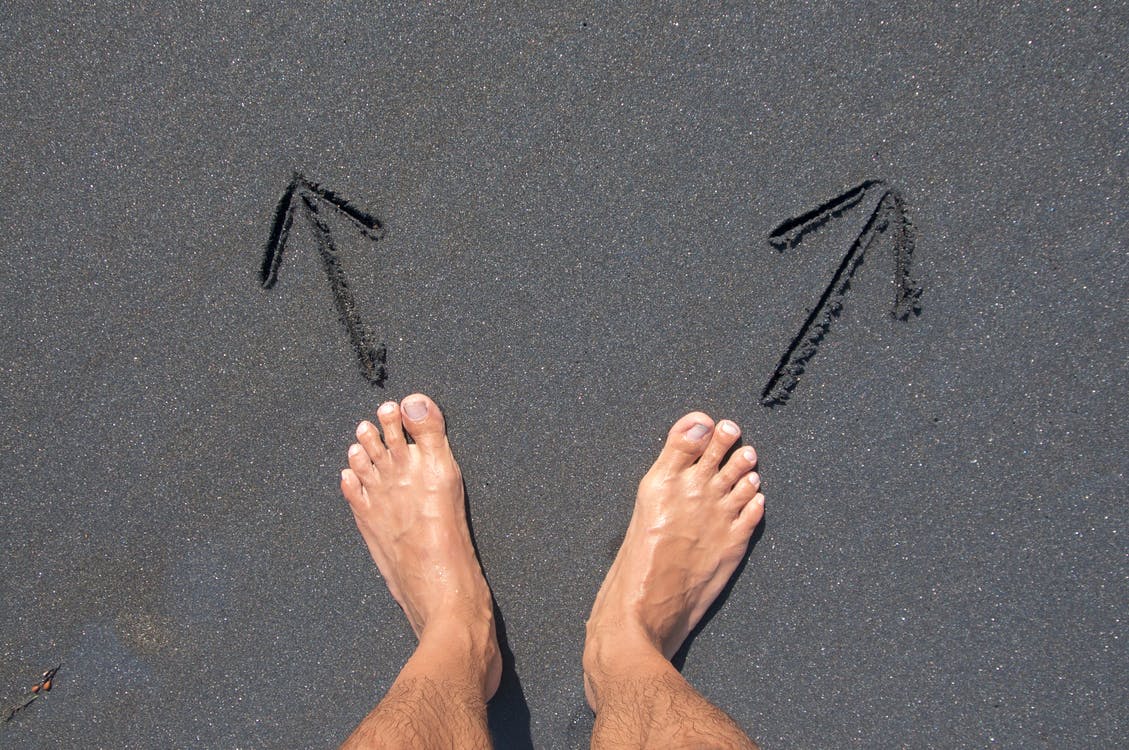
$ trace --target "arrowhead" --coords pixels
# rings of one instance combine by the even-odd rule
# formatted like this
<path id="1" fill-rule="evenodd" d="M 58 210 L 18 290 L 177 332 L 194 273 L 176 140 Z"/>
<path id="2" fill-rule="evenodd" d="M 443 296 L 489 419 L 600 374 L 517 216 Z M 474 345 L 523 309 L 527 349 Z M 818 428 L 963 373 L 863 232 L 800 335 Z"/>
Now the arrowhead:
<path id="1" fill-rule="evenodd" d="M 263 289 L 271 289 L 277 281 L 278 269 L 282 259 L 282 252 L 285 246 L 293 220 L 293 199 L 298 186 L 296 179 L 287 186 L 275 209 L 270 236 L 265 249 L 261 268 L 260 281 Z"/>
<path id="2" fill-rule="evenodd" d="M 917 315 L 921 312 L 920 298 L 922 294 L 922 286 L 911 276 L 911 268 L 915 243 L 915 233 L 912 225 L 905 213 L 903 200 L 898 192 L 890 190 L 883 199 L 888 205 L 888 220 L 893 226 L 893 249 L 895 264 L 895 299 L 892 311 L 893 316 L 900 320 L 907 320 L 910 314 Z"/>
<path id="3" fill-rule="evenodd" d="M 815 208 L 798 216 L 787 219 L 775 228 L 769 235 L 769 242 L 778 250 L 782 251 L 793 248 L 799 244 L 804 236 L 816 230 L 833 219 L 841 216 L 861 202 L 871 188 L 882 183 L 875 180 L 868 180 L 855 187 L 821 204 Z"/>
<path id="4" fill-rule="evenodd" d="M 316 196 L 354 224 L 364 235 L 375 241 L 384 237 L 383 224 L 375 217 L 346 200 L 335 193 L 308 179 L 299 173 L 295 177 L 295 182 L 303 188 L 305 192 Z"/>

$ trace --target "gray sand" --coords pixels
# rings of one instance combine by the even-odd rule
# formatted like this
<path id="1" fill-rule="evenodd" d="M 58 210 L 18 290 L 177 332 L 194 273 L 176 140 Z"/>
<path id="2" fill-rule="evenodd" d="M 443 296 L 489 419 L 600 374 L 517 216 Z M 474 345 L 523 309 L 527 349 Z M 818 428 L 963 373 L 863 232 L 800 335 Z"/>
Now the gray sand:
<path id="1" fill-rule="evenodd" d="M 490 717 L 500 748 L 572 748 L 587 740 L 580 663 L 584 616 L 629 519 L 633 491 L 673 420 L 692 407 L 737 420 L 759 452 L 769 513 L 742 573 L 685 654 L 684 675 L 766 747 L 1117 747 L 1129 732 L 1125 623 L 1127 194 L 1126 11 L 1089 7 L 836 10 L 837 4 L 701 10 L 381 9 L 363 3 L 235 4 L 205 12 L 138 3 L 81 11 L 11 6 L 0 26 L 0 119 L 6 144 L 0 174 L 3 492 L 0 496 L 0 701 L 15 704 L 46 668 L 63 663 L 52 692 L 0 727 L 2 747 L 325 747 L 341 740 L 392 681 L 415 640 L 368 558 L 335 485 L 354 424 L 385 399 L 425 390 L 442 405 L 466 480 L 477 546 L 503 615 L 512 659 Z M 784 406 L 762 407 L 760 392 L 868 218 L 853 209 L 782 253 L 767 242 L 774 227 L 869 179 L 897 188 L 915 232 L 921 315 L 894 319 L 893 251 L 880 241 L 865 254 L 830 328 Z M 360 321 L 389 350 L 383 390 L 362 378 L 308 222 L 295 220 L 273 289 L 258 279 L 276 205 L 296 169 L 381 220 L 385 236 L 373 243 L 333 209 L 323 212 Z"/>

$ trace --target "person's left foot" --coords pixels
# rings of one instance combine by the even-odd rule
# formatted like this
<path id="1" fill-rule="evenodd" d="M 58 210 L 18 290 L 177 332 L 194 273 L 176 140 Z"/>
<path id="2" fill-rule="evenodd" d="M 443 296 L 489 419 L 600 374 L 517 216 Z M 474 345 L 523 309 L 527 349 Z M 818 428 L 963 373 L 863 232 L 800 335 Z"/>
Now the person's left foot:
<path id="1" fill-rule="evenodd" d="M 443 417 L 433 400 L 421 394 L 413 394 L 400 403 L 386 402 L 377 413 L 384 439 L 373 424 L 364 420 L 357 428 L 357 441 L 349 450 L 349 467 L 341 473 L 341 488 L 352 509 L 358 527 L 390 591 L 421 641 L 429 631 L 445 639 L 469 635 L 472 652 L 482 657 L 485 666 L 484 687 L 486 699 L 496 691 L 501 675 L 501 661 L 494 627 L 491 595 L 474 551 L 467 522 L 461 474 L 447 441 Z M 405 431 L 414 439 L 414 444 L 407 443 Z"/>

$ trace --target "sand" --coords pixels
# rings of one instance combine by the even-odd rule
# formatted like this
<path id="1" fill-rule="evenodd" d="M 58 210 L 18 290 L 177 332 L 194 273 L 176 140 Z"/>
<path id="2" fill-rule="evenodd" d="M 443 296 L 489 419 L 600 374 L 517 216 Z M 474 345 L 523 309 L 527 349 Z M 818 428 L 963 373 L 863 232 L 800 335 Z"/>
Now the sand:
<path id="1" fill-rule="evenodd" d="M 506 624 L 507 676 L 490 716 L 499 749 L 583 747 L 589 722 L 580 677 L 583 620 L 628 521 L 634 489 L 674 418 L 693 408 L 736 420 L 760 455 L 768 515 L 738 579 L 684 654 L 684 675 L 769 749 L 789 747 L 1115 747 L 1129 731 L 1125 653 L 1127 128 L 1125 9 L 876 7 L 608 8 L 381 9 L 342 3 L 224 5 L 204 11 L 129 3 L 109 9 L 10 8 L 0 36 L 4 168 L 0 172 L 3 492 L 0 496 L 0 701 L 17 704 L 45 670 L 62 663 L 50 692 L 0 727 L 3 747 L 328 747 L 341 740 L 392 682 L 414 639 L 366 554 L 335 484 L 354 425 L 384 400 L 424 390 L 442 405 L 465 477 L 477 546 Z M 827 328 L 782 405 L 762 405 L 763 391 L 874 212 L 878 193 L 782 250 L 769 240 L 776 228 L 869 180 L 895 192 L 913 232 L 917 314 L 891 315 L 899 288 L 895 232 L 884 232 L 860 255 Z M 376 239 L 306 186 L 317 212 L 298 204 L 272 288 L 260 276 L 280 200 L 297 173 L 380 223 Z"/>

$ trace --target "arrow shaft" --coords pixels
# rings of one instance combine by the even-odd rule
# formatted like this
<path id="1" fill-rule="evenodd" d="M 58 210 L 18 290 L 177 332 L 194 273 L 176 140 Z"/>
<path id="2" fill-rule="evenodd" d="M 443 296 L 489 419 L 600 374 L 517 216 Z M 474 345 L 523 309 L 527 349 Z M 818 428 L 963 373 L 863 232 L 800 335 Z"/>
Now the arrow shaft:
<path id="1" fill-rule="evenodd" d="M 319 214 L 317 205 L 311 196 L 302 195 L 302 200 L 307 210 L 306 216 L 317 237 L 319 254 L 330 285 L 339 317 L 345 327 L 363 376 L 370 382 L 381 385 L 385 377 L 384 363 L 386 359 L 386 350 L 384 346 L 377 346 L 371 334 L 363 323 L 357 310 L 356 301 L 340 263 L 337 249 L 333 241 L 331 231 Z"/>

